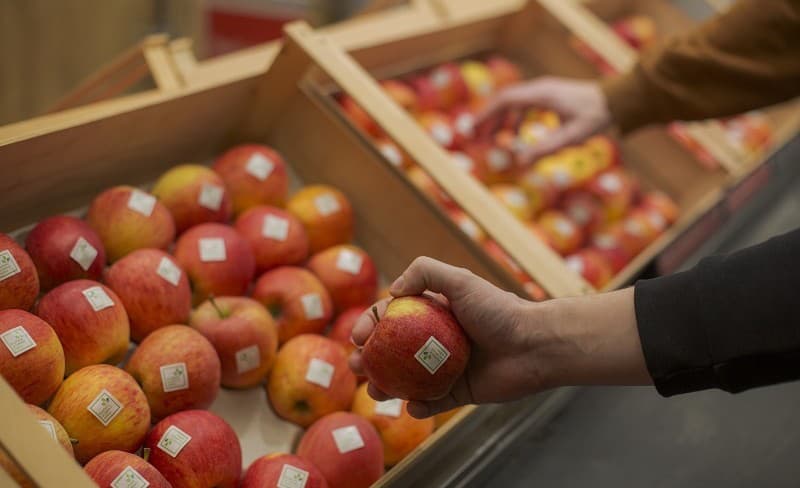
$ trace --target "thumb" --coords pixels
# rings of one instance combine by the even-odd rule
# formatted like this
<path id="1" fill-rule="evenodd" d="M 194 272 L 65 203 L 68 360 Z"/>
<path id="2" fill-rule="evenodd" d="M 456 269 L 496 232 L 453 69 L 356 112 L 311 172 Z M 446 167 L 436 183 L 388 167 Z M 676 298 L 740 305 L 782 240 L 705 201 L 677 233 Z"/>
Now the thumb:
<path id="1" fill-rule="evenodd" d="M 442 294 L 449 299 L 457 298 L 464 293 L 468 278 L 472 275 L 467 269 L 456 267 L 428 257 L 417 257 L 390 288 L 390 292 L 394 297 L 413 295 L 418 295 L 427 290 Z"/>

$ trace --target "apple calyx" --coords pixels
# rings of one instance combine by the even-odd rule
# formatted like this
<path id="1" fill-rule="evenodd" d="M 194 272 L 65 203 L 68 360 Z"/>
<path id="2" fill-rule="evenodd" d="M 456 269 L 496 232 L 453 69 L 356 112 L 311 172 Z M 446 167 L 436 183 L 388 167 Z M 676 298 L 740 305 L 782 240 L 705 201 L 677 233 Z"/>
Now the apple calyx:
<path id="1" fill-rule="evenodd" d="M 210 295 L 208 299 L 212 306 L 214 308 L 218 315 L 220 319 L 224 319 L 228 317 L 230 315 L 226 313 L 218 306 L 213 295 L 213 294 L 211 295 Z"/>
<path id="2" fill-rule="evenodd" d="M 72 445 L 76 445 L 79 444 L 79 440 L 74 438 L 69 438 L 69 440 Z"/>
<path id="3" fill-rule="evenodd" d="M 142 457 L 145 462 L 149 462 L 149 458 L 151 453 L 151 449 L 146 447 L 142 449 Z"/>

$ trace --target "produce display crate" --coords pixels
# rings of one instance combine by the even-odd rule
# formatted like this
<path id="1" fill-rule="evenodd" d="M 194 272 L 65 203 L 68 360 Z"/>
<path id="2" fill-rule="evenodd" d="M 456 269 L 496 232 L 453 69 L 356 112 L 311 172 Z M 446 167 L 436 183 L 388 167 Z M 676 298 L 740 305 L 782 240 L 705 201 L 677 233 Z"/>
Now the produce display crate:
<path id="1" fill-rule="evenodd" d="M 351 199 L 356 215 L 356 240 L 373 258 L 384 277 L 395 277 L 418 255 L 427 255 L 467 268 L 508 290 L 519 286 L 505 270 L 477 249 L 449 219 L 432 210 L 431 205 L 375 151 L 363 144 L 344 121 L 323 110 L 318 100 L 299 88 L 297 81 L 308 69 L 308 58 L 299 50 L 287 49 L 277 52 L 268 71 L 238 73 L 224 81 L 216 77 L 167 92 L 149 93 L 72 109 L 0 128 L 0 160 L 7 170 L 0 187 L 2 193 L 0 231 L 14 233 L 52 214 L 80 211 L 102 190 L 116 184 L 146 185 L 172 165 L 189 161 L 205 162 L 237 142 L 263 142 L 278 149 L 303 183 L 328 183 L 342 190 Z M 93 486 L 77 465 L 46 435 L 4 379 L 0 383 L 0 444 L 38 486 Z M 252 425 L 240 420 L 247 399 L 261 398 L 253 408 L 268 410 L 261 389 L 255 392 L 226 392 L 212 409 L 228 419 L 245 436 L 275 435 L 274 446 L 285 448 L 296 440 L 297 429 L 266 423 L 272 416 L 259 414 Z M 401 486 L 427 456 L 447 444 L 447 438 L 476 425 L 469 419 L 481 411 L 502 417 L 502 410 L 466 407 L 403 461 L 388 472 L 378 484 Z M 0 470 L 0 486 L 12 483 Z M 548 395 L 541 395 L 531 401 L 540 402 Z M 254 456 L 245 452 L 245 460 Z"/>
<path id="2" fill-rule="evenodd" d="M 583 293 L 592 287 L 565 266 L 563 260 L 540 242 L 496 202 L 485 187 L 456 168 L 450 161 L 448 154 L 431 140 L 414 121 L 379 88 L 375 80 L 406 74 L 441 62 L 477 56 L 487 52 L 498 53 L 522 65 L 528 77 L 546 74 L 583 78 L 597 78 L 595 68 L 569 47 L 568 39 L 576 35 L 622 66 L 626 63 L 626 51 L 618 48 L 621 43 L 598 19 L 576 4 L 555 1 L 525 2 L 513 0 L 493 2 L 453 1 L 460 8 L 447 11 L 439 26 L 392 42 L 364 45 L 356 50 L 343 48 L 324 35 L 300 28 L 287 29 L 290 39 L 301 46 L 321 69 L 320 73 L 307 77 L 303 87 L 332 113 L 344 120 L 346 116 L 332 96 L 340 89 L 353 98 L 381 127 L 398 144 L 531 276 L 554 296 Z M 681 210 L 681 218 L 614 277 L 605 289 L 616 289 L 628 283 L 666 247 L 720 201 L 733 176 L 723 169 L 708 170 L 700 166 L 692 155 L 662 129 L 649 128 L 623 138 L 621 147 L 626 167 L 641 180 L 644 187 L 662 190 L 677 202 Z M 363 132 L 353 126 L 353 130 L 367 146 L 374 146 Z M 618 50 L 622 56 L 613 57 Z"/>

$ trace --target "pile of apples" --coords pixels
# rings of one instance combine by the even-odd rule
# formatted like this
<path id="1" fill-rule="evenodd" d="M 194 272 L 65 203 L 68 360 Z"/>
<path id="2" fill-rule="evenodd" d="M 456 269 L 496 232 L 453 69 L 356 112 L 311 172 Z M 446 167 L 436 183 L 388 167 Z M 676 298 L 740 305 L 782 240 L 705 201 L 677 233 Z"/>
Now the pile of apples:
<path id="1" fill-rule="evenodd" d="M 149 192 L 129 186 L 111 187 L 95 197 L 83 219 L 65 215 L 49 217 L 32 228 L 23 245 L 0 233 L 0 372 L 44 426 L 101 486 L 166 486 L 181 487 L 280 486 L 360 487 L 370 485 L 432 433 L 436 421 L 410 418 L 402 401 L 374 402 L 347 365 L 351 330 L 357 317 L 377 298 L 379 277 L 372 258 L 351 242 L 354 225 L 353 207 L 341 191 L 325 185 L 306 186 L 290 196 L 286 163 L 277 152 L 265 146 L 250 144 L 234 147 L 217 158 L 212 167 L 194 164 L 177 165 L 161 176 Z M 306 429 L 295 454 L 264 453 L 243 475 L 240 441 L 225 420 L 206 411 L 222 388 L 265 388 L 275 414 Z M 0 449 L 0 465 L 24 486 L 32 485 Z"/>
<path id="2" fill-rule="evenodd" d="M 511 61 L 498 55 L 486 59 L 443 64 L 429 71 L 402 79 L 386 79 L 380 84 L 389 96 L 412 115 L 432 138 L 452 155 L 452 163 L 486 185 L 491 193 L 536 236 L 565 258 L 568 265 L 599 289 L 678 218 L 679 208 L 666 194 L 656 191 L 642 192 L 635 176 L 624 168 L 617 143 L 607 136 L 594 136 L 580 144 L 547 156 L 526 167 L 519 162 L 518 154 L 544 139 L 561 124 L 558 115 L 551 111 L 532 109 L 509 110 L 491 127 L 476 127 L 476 114 L 497 91 L 522 80 L 521 69 Z M 494 241 L 400 148 L 389 139 L 372 119 L 345 93 L 338 98 L 342 109 L 355 124 L 372 136 L 378 148 L 390 163 L 402 170 L 413 184 L 448 213 L 455 223 L 519 280 L 533 299 L 544 299 L 544 293 Z"/>

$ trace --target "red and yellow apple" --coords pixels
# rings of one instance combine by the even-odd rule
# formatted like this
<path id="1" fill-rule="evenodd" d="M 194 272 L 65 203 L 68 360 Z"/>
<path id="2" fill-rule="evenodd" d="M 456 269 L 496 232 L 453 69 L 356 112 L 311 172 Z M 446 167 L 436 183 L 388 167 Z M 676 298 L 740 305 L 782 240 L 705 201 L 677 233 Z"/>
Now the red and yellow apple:
<path id="1" fill-rule="evenodd" d="M 318 278 L 328 291 L 336 311 L 340 312 L 348 308 L 356 306 L 366 306 L 374 302 L 378 284 L 377 270 L 371 257 L 362 249 L 356 246 L 347 244 L 331 247 L 312 256 L 309 260 L 307 266 Z"/>
<path id="2" fill-rule="evenodd" d="M 561 208 L 566 215 L 588 235 L 601 228 L 606 224 L 605 219 L 606 215 L 604 211 L 601 203 L 597 197 L 589 193 L 580 191 L 571 193 L 565 196 L 561 204 Z"/>
<path id="3" fill-rule="evenodd" d="M 417 121 L 429 136 L 439 145 L 447 149 L 457 149 L 458 139 L 449 119 L 446 114 L 436 111 L 425 111 L 417 115 Z"/>
<path id="4" fill-rule="evenodd" d="M 490 187 L 489 189 L 496 199 L 517 218 L 524 221 L 530 220 L 534 215 L 534 210 L 530 203 L 526 192 L 520 187 L 516 185 L 506 184 L 497 184 Z"/>
<path id="5" fill-rule="evenodd" d="M 591 248 L 598 252 L 609 264 L 613 272 L 616 273 L 623 269 L 630 261 L 633 256 L 627 248 L 624 242 L 624 237 L 622 234 L 622 229 L 618 226 L 613 226 L 612 228 L 606 229 L 597 233 L 592 237 Z"/>
<path id="6" fill-rule="evenodd" d="M 602 171 L 620 163 L 620 151 L 617 143 L 607 136 L 602 135 L 599 135 L 588 138 L 582 145 L 586 152 L 587 156 L 593 159 L 598 169 Z"/>
<path id="7" fill-rule="evenodd" d="M 566 258 L 565 262 L 568 268 L 579 274 L 596 289 L 601 289 L 610 281 L 614 273 L 610 265 L 603 256 L 597 250 L 590 248 L 580 250 L 576 253 L 571 255 Z"/>
<path id="8" fill-rule="evenodd" d="M 439 65 L 428 74 L 428 78 L 436 91 L 438 100 L 440 104 L 440 108 L 447 109 L 458 103 L 466 101 L 469 96 L 469 89 L 457 64 L 450 62 Z"/>
<path id="9" fill-rule="evenodd" d="M 439 95 L 438 91 L 429 77 L 425 76 L 417 76 L 409 80 L 409 84 L 416 95 L 417 101 L 417 107 L 418 111 L 438 110 L 444 107 Z"/>
<path id="10" fill-rule="evenodd" d="M 517 183 L 525 192 L 528 197 L 529 203 L 535 214 L 547 209 L 554 207 L 558 201 L 560 196 L 560 191 L 555 183 L 537 171 L 535 167 L 524 172 Z"/>
<path id="11" fill-rule="evenodd" d="M 172 488 L 172 486 L 156 468 L 139 456 L 127 452 L 116 450 L 110 450 L 99 454 L 93 458 L 84 466 L 84 470 L 99 487 L 147 486 L 149 488 Z M 148 484 L 146 486 L 142 480 Z"/>
<path id="12" fill-rule="evenodd" d="M 562 255 L 568 255 L 578 250 L 583 242 L 584 235 L 581 229 L 572 219 L 562 212 L 557 210 L 547 210 L 536 220 L 536 226 L 540 230 L 549 246 Z"/>
<path id="13" fill-rule="evenodd" d="M 494 78 L 486 64 L 478 61 L 467 61 L 460 64 L 460 70 L 464 80 L 472 97 L 483 98 L 490 96 L 495 91 Z"/>
<path id="14" fill-rule="evenodd" d="M 621 38 L 632 47 L 637 50 L 645 49 L 655 41 L 657 36 L 657 29 L 654 21 L 649 15 L 631 15 L 613 23 L 611 27 L 615 32 Z"/>
<path id="15" fill-rule="evenodd" d="M 253 144 L 241 144 L 230 149 L 217 158 L 212 167 L 222 180 L 230 194 L 234 215 L 240 215 L 246 210 L 257 205 L 268 205 L 281 207 L 285 204 L 288 193 L 288 175 L 285 161 L 277 151 L 265 145 Z"/>
<path id="16" fill-rule="evenodd" d="M 666 221 L 668 225 L 672 224 L 679 218 L 680 210 L 676 202 L 666 194 L 660 191 L 649 191 L 643 195 L 640 206 L 645 209 L 650 209 L 661 215 Z"/>
<path id="17" fill-rule="evenodd" d="M 309 240 L 309 253 L 313 254 L 334 245 L 346 243 L 352 239 L 354 223 L 353 209 L 348 199 L 341 191 L 326 185 L 312 185 L 303 188 L 292 197 L 287 204 L 287 210 L 298 218 L 304 224 Z"/>
<path id="18" fill-rule="evenodd" d="M 475 178 L 477 180 L 483 182 L 487 179 L 488 171 L 485 160 L 474 156 L 470 153 L 462 151 L 450 151 L 451 160 L 452 160 L 456 167 Z"/>
<path id="19" fill-rule="evenodd" d="M 352 330 L 357 320 L 369 307 L 364 306 L 355 306 L 340 313 L 332 325 L 328 333 L 328 337 L 342 345 L 347 353 L 348 356 L 357 349 L 351 338 L 352 334 Z"/>
<path id="20" fill-rule="evenodd" d="M 231 197 L 222 178 L 210 168 L 196 164 L 183 164 L 171 168 L 158 179 L 152 189 L 152 193 L 168 208 L 174 219 L 177 233 L 179 234 L 192 227 L 204 223 L 213 222 L 224 223 L 231 219 L 233 209 Z"/>
<path id="21" fill-rule="evenodd" d="M 256 459 L 248 468 L 240 484 L 240 488 L 259 488 L 275 486 L 299 487 L 308 488 L 328 488 L 327 482 L 322 474 L 313 464 L 301 457 L 289 454 L 269 454 Z"/>
<path id="22" fill-rule="evenodd" d="M 40 282 L 35 265 L 28 253 L 8 235 L 0 233 L 0 310 L 9 309 L 18 309 L 29 310 L 35 302 L 40 290 Z"/>
<path id="23" fill-rule="evenodd" d="M 609 222 L 615 222 L 621 219 L 629 210 L 633 204 L 638 192 L 638 185 L 635 179 L 628 173 L 620 169 L 612 169 L 600 173 L 589 182 L 586 187 L 588 191 L 598 197 L 602 203 L 606 215 L 605 219 Z"/>
<path id="24" fill-rule="evenodd" d="M 522 75 L 518 66 L 508 59 L 501 56 L 492 56 L 486 60 L 485 64 L 492 76 L 494 86 L 499 89 L 518 83 L 522 80 Z"/>
<path id="25" fill-rule="evenodd" d="M 409 155 L 392 141 L 382 136 L 374 141 L 377 148 L 382 155 L 388 160 L 391 165 L 403 170 L 404 170 L 412 166 L 412 162 Z"/>
<path id="26" fill-rule="evenodd" d="M 242 213 L 236 221 L 235 228 L 250 244 L 253 250 L 256 264 L 256 269 L 259 274 L 278 266 L 287 265 L 299 265 L 307 259 L 309 248 L 309 241 L 305 228 L 300 220 L 292 214 L 276 207 L 262 206 L 255 206 Z"/>
<path id="27" fill-rule="evenodd" d="M 387 79 L 380 82 L 382 88 L 397 104 L 407 111 L 414 112 L 418 109 L 418 102 L 417 97 L 413 90 L 406 84 L 398 80 Z"/>

